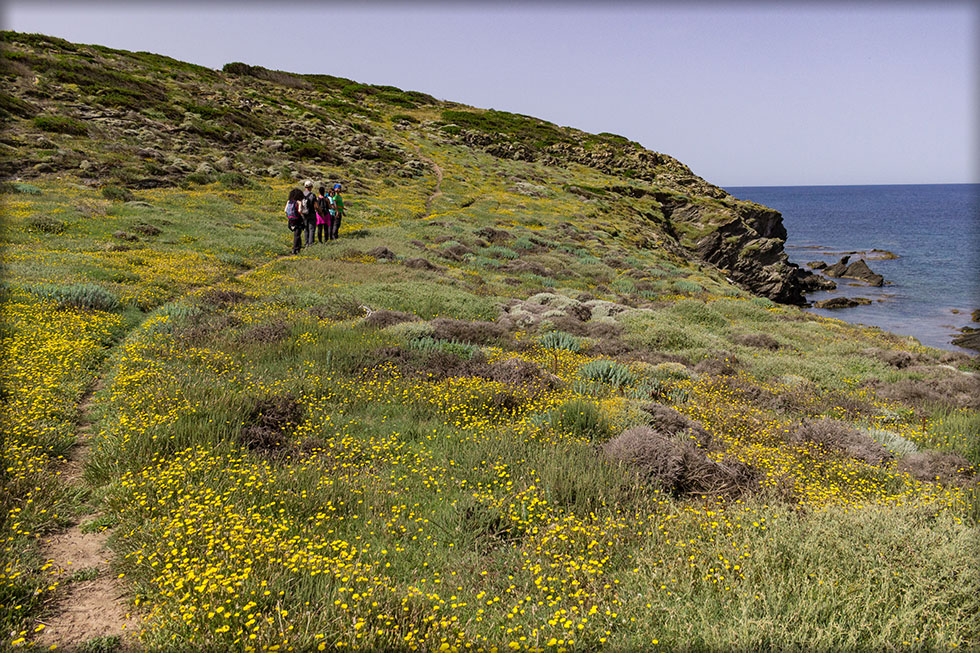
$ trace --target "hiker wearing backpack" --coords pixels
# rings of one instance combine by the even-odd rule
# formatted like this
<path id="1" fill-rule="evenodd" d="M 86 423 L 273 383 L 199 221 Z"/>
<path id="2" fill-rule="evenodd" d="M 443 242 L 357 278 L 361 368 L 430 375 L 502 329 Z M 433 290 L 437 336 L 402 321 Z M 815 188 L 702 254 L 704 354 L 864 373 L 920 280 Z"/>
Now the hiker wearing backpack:
<path id="1" fill-rule="evenodd" d="M 284 209 L 287 219 L 287 226 L 293 233 L 292 255 L 298 255 L 302 247 L 302 235 L 305 229 L 305 222 L 299 210 L 299 206 L 303 198 L 303 193 L 299 189 L 295 188 L 290 191 L 287 202 Z"/>
<path id="2" fill-rule="evenodd" d="M 324 186 L 319 186 L 319 194 L 316 200 L 315 208 L 316 214 L 316 241 L 320 243 L 329 240 L 330 228 L 330 214 L 329 210 L 330 204 L 329 199 L 325 196 L 326 190 Z"/>
<path id="3" fill-rule="evenodd" d="M 334 185 L 330 195 L 335 208 L 335 215 L 331 227 L 332 239 L 337 239 L 339 236 L 339 228 L 344 212 L 344 206 L 341 194 L 341 186 L 339 183 Z"/>
<path id="4" fill-rule="evenodd" d="M 316 197 L 312 190 L 313 184 L 312 180 L 307 180 L 304 184 L 303 197 L 300 206 L 300 211 L 304 218 L 306 239 L 305 244 L 308 248 L 314 242 L 316 226 L 316 218 L 315 205 Z"/>

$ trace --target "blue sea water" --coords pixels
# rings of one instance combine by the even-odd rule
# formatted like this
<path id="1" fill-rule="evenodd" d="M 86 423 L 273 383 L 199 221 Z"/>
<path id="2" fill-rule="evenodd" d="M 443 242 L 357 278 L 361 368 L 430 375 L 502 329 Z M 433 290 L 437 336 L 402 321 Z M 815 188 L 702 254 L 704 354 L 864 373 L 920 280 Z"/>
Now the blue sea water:
<path id="1" fill-rule="evenodd" d="M 808 294 L 809 302 L 841 295 L 872 299 L 871 305 L 835 310 L 807 309 L 813 312 L 850 322 L 877 326 L 897 334 L 914 336 L 924 345 L 957 351 L 951 340 L 962 326 L 980 326 L 971 322 L 970 312 L 980 308 L 980 184 L 922 185 L 735 187 L 725 189 L 734 196 L 780 210 L 788 235 L 785 249 L 791 261 L 805 268 L 808 262 L 821 260 L 831 264 L 852 251 L 851 262 L 864 257 L 871 269 L 885 277 L 885 286 L 875 289 L 850 279 L 836 279 L 838 290 Z M 874 260 L 872 249 L 888 250 L 899 257 L 892 260 Z"/>

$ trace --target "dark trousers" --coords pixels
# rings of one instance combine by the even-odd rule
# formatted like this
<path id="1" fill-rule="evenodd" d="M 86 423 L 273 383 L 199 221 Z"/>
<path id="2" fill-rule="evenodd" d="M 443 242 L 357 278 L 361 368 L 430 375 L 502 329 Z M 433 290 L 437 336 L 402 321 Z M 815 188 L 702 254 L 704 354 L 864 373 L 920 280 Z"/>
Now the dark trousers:
<path id="1" fill-rule="evenodd" d="M 324 242 L 325 240 L 329 240 L 329 225 L 325 223 L 320 223 L 316 225 L 316 238 L 317 242 Z"/>
<path id="2" fill-rule="evenodd" d="M 337 239 L 338 237 L 339 228 L 341 221 L 341 215 L 337 215 L 332 217 L 330 228 L 331 239 Z"/>
<path id="3" fill-rule="evenodd" d="M 301 226 L 297 226 L 292 233 L 293 237 L 292 254 L 299 254 L 302 247 L 302 235 L 305 229 Z"/>
<path id="4" fill-rule="evenodd" d="M 306 239 L 306 246 L 310 245 L 314 242 L 315 236 L 316 226 L 315 219 L 307 222 L 305 227 Z"/>

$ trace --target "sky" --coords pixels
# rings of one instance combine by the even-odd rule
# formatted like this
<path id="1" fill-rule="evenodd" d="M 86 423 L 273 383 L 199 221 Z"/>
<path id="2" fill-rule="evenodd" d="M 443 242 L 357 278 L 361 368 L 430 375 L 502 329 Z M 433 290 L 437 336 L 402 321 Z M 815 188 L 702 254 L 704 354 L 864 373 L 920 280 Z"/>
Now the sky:
<path id="1" fill-rule="evenodd" d="M 935 183 L 980 183 L 980 5 L 972 2 L 685 2 L 391 2 L 283 2 L 184 0 L 165 2 L 6 0 L 0 18 L 4 29 L 48 34 L 76 42 L 157 53 L 218 69 L 232 60 L 298 73 L 322 73 L 425 92 L 441 99 L 526 114 L 589 132 L 613 132 L 679 159 L 700 176 L 720 186 Z"/>

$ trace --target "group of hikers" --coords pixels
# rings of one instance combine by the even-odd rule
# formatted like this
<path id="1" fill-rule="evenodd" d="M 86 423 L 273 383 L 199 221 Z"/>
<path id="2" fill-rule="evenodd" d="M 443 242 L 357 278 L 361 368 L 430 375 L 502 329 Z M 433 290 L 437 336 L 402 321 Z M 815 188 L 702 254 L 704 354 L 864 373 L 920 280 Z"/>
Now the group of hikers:
<path id="1" fill-rule="evenodd" d="M 306 180 L 302 191 L 297 188 L 291 189 L 285 208 L 288 227 L 293 233 L 292 255 L 299 254 L 303 246 L 307 247 L 314 243 L 337 239 L 340 225 L 344 212 L 344 206 L 341 194 L 341 184 L 335 184 L 327 194 L 325 186 L 320 186 L 318 195 L 313 192 L 313 181 Z M 302 242 L 305 233 L 305 246 Z"/>

